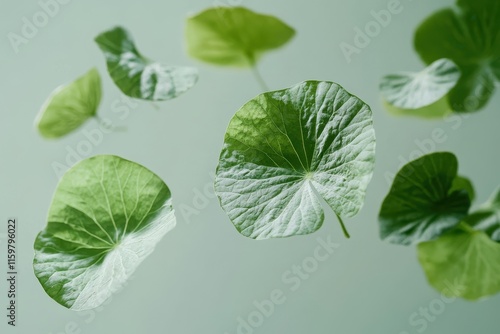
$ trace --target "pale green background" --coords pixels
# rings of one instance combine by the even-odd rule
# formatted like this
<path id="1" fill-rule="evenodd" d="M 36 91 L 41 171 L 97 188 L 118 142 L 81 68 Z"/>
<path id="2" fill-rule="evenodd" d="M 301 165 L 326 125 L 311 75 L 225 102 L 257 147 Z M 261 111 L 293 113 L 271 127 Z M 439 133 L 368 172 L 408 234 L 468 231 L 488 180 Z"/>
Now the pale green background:
<path id="1" fill-rule="evenodd" d="M 237 318 L 246 316 L 254 310 L 253 301 L 267 298 L 273 289 L 284 290 L 288 299 L 253 333 L 380 334 L 418 333 L 408 320 L 410 315 L 440 296 L 427 283 L 417 261 L 415 248 L 394 246 L 380 241 L 376 219 L 379 207 L 389 187 L 383 175 L 398 170 L 400 156 L 406 159 L 417 147 L 415 140 L 429 139 L 434 128 L 442 128 L 446 133 L 446 141 L 436 145 L 436 150 L 452 150 L 460 159 L 460 171 L 472 179 L 477 188 L 479 201 L 484 201 L 499 183 L 498 132 L 500 94 L 496 95 L 487 109 L 470 117 L 456 130 L 447 122 L 391 117 L 382 108 L 376 86 L 381 76 L 392 71 L 421 69 L 422 65 L 412 48 L 412 34 L 418 23 L 437 8 L 450 5 L 453 1 L 403 0 L 404 10 L 348 64 L 338 46 L 343 41 L 352 43 L 355 26 L 362 26 L 371 20 L 370 11 L 386 8 L 388 0 L 243 1 L 243 5 L 264 13 L 275 14 L 297 29 L 298 35 L 287 47 L 265 57 L 260 68 L 270 87 L 280 89 L 307 79 L 333 80 L 372 105 L 377 136 L 377 159 L 375 175 L 368 191 L 365 207 L 358 216 L 346 222 L 353 239 L 345 241 L 335 217 L 328 211 L 323 227 L 316 234 L 283 240 L 253 241 L 238 234 L 213 198 L 189 223 L 178 213 L 178 227 L 164 238 L 156 250 L 140 267 L 126 288 L 94 316 L 81 316 L 58 305 L 45 294 L 32 272 L 32 244 L 38 231 L 42 229 L 57 179 L 51 167 L 53 161 L 64 162 L 67 147 L 75 148 L 84 138 L 82 131 L 97 127 L 92 121 L 73 134 L 56 141 L 44 141 L 33 128 L 33 121 L 41 105 L 54 88 L 97 66 L 103 78 L 104 95 L 99 114 L 129 128 L 127 132 L 106 135 L 101 145 L 93 148 L 92 154 L 116 154 L 143 164 L 161 176 L 172 190 L 176 207 L 193 204 L 194 191 L 210 183 L 210 174 L 215 168 L 225 129 L 232 115 L 245 102 L 261 91 L 249 71 L 211 67 L 188 58 L 183 41 L 184 17 L 215 4 L 212 0 L 167 1 L 75 0 L 61 7 L 59 12 L 15 55 L 6 36 L 10 32 L 20 33 L 23 15 L 29 17 L 41 9 L 35 0 L 11 1 L 1 0 L 0 47 L 1 47 L 0 84 L 2 109 L 0 123 L 1 165 L 0 202 L 2 223 L 10 216 L 19 218 L 19 326 L 15 329 L 5 326 L 4 310 L 1 314 L 1 333 L 64 333 L 67 323 L 75 322 L 79 331 L 69 329 L 68 333 L 131 333 L 236 334 Z M 123 121 L 109 107 L 121 95 L 106 73 L 104 59 L 92 39 L 100 32 L 118 24 L 129 28 L 144 55 L 172 64 L 196 65 L 200 70 L 200 80 L 197 86 L 179 99 L 162 103 L 159 112 L 150 103 L 142 103 Z M 425 333 L 498 334 L 500 295 L 477 303 L 458 301 L 446 306 L 445 312 L 429 323 Z M 281 275 L 294 264 L 299 264 L 314 251 L 318 238 L 330 235 L 342 246 L 294 293 L 281 280 Z M 0 310 L 6 305 L 5 282 L 2 278 L 0 285 Z M 2 254 L 1 272 L 5 271 L 5 258 Z"/>

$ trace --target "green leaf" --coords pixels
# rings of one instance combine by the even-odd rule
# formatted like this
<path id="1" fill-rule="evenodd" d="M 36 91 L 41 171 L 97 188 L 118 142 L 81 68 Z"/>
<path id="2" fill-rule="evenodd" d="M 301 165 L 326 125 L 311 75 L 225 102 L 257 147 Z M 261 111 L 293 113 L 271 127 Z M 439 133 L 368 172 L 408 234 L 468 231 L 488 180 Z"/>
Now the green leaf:
<path id="1" fill-rule="evenodd" d="M 384 200 L 379 215 L 380 234 L 381 238 L 393 243 L 405 245 L 432 240 L 459 224 L 466 215 L 470 206 L 469 189 L 455 189 L 458 165 L 457 159 L 452 153 L 440 152 L 424 156 L 407 164 L 399 171 L 394 180 L 390 191 Z"/>
<path id="2" fill-rule="evenodd" d="M 464 219 L 465 223 L 477 230 L 485 232 L 489 237 L 495 241 L 500 242 L 500 189 L 498 189 L 493 195 L 488 202 L 481 206 L 479 209 L 472 213 Z"/>
<path id="3" fill-rule="evenodd" d="M 353 217 L 362 207 L 367 187 L 373 173 L 375 153 L 375 135 L 372 122 L 372 114 L 369 106 L 337 84 L 329 82 L 307 81 L 287 89 L 261 94 L 244 105 L 233 117 L 228 127 L 216 174 L 215 189 L 221 205 L 239 232 L 248 237 L 256 239 L 278 238 L 313 233 L 323 224 L 324 214 L 321 205 L 321 197 L 338 216 Z"/>
<path id="4" fill-rule="evenodd" d="M 381 81 L 380 88 L 382 95 L 387 102 L 396 107 L 404 109 L 419 109 L 430 105 L 442 99 L 456 84 L 460 77 L 460 70 L 453 62 L 447 59 L 439 59 L 422 71 L 418 73 L 407 72 L 385 76 Z"/>
<path id="5" fill-rule="evenodd" d="M 433 14 L 420 25 L 415 34 L 414 42 L 416 50 L 424 61 L 428 64 L 442 58 L 452 59 L 460 68 L 462 76 L 458 83 L 450 93 L 449 98 L 451 107 L 457 112 L 467 112 L 479 110 L 486 105 L 494 91 L 494 82 L 500 78 L 500 2 L 488 0 L 474 1 L 470 0 L 458 1 L 459 9 L 444 9 Z"/>
<path id="6" fill-rule="evenodd" d="M 430 284 L 443 294 L 449 297 L 460 297 L 470 300 L 475 300 L 495 294 L 500 292 L 500 244 L 493 241 L 483 232 L 471 231 L 459 231 L 442 236 L 434 241 L 426 242 L 418 245 L 418 257 Z M 450 288 L 451 284 L 455 288 Z"/>
<path id="7" fill-rule="evenodd" d="M 189 55 L 199 60 L 217 65 L 243 67 L 254 67 L 260 56 L 266 52 L 280 47 L 287 43 L 295 34 L 294 29 L 275 17 L 257 13 L 242 7 L 216 7 L 205 10 L 198 14 L 187 19 L 186 30 L 187 47 Z"/>
<path id="8" fill-rule="evenodd" d="M 195 85 L 198 79 L 198 73 L 197 69 L 190 67 L 170 66 L 152 61 L 141 55 L 136 48 L 133 40 L 128 31 L 121 27 L 116 27 L 108 31 L 102 33 L 94 39 L 103 52 L 107 62 L 107 68 L 110 75 L 114 82 L 125 95 L 135 98 L 154 101 L 161 101 L 175 98 L 184 93 Z"/>
<path id="9" fill-rule="evenodd" d="M 462 66 L 462 75 L 456 87 L 450 91 L 449 98 L 449 103 L 453 110 L 460 112 L 471 112 L 479 110 L 485 107 L 495 91 L 495 79 L 492 68 L 483 66 L 472 65 L 470 66 Z"/>
<path id="10" fill-rule="evenodd" d="M 393 106 L 387 102 L 383 101 L 384 108 L 391 114 L 397 116 L 409 116 L 421 118 L 434 119 L 442 119 L 449 115 L 453 112 L 449 106 L 448 97 L 446 96 L 436 102 L 428 106 L 422 108 L 416 109 L 404 109 Z"/>
<path id="11" fill-rule="evenodd" d="M 78 128 L 90 118 L 95 116 L 101 100 L 101 80 L 97 70 L 94 67 L 85 74 L 69 84 L 58 87 L 50 96 L 43 106 L 35 122 L 40 134 L 46 138 L 58 138 L 68 134 Z"/>
<path id="12" fill-rule="evenodd" d="M 470 201 L 471 203 L 474 201 L 475 197 L 475 191 L 472 183 L 468 178 L 461 176 L 457 176 L 453 181 L 450 191 L 451 192 L 462 190 L 465 190 L 469 196 Z"/>
<path id="13" fill-rule="evenodd" d="M 176 222 L 169 189 L 161 179 L 143 166 L 116 156 L 96 156 L 82 161 L 74 166 L 63 176 L 58 185 L 49 211 L 47 227 L 37 236 L 35 243 L 34 273 L 49 296 L 62 305 L 73 310 L 82 310 L 96 308 L 123 286 L 138 266 L 152 251 L 161 238 L 175 226 Z"/>

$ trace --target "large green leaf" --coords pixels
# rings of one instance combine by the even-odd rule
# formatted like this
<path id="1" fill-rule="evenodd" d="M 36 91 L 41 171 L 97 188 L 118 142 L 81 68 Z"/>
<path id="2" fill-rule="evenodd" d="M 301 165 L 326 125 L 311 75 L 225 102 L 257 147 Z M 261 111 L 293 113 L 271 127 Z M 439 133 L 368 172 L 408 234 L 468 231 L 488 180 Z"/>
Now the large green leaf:
<path id="1" fill-rule="evenodd" d="M 495 241 L 500 242 L 500 189 L 498 189 L 493 195 L 488 202 L 483 205 L 477 210 L 467 216 L 463 221 L 474 228 L 474 229 L 485 232 L 487 235 Z"/>
<path id="2" fill-rule="evenodd" d="M 174 227 L 176 222 L 169 189 L 160 178 L 144 167 L 133 162 L 114 156 L 95 156 L 79 163 L 73 167 L 63 176 L 58 185 L 49 211 L 47 227 L 37 236 L 35 243 L 34 271 L 41 284 L 49 296 L 62 305 L 73 310 L 83 310 L 97 307 L 121 287 L 133 273 L 137 267 L 153 250 L 162 237 Z"/>
<path id="3" fill-rule="evenodd" d="M 216 7 L 205 10 L 194 16 L 188 18 L 186 28 L 186 36 L 188 52 L 191 56 L 200 60 L 217 65 L 247 67 L 253 67 L 261 55 L 267 51 L 281 47 L 289 41 L 295 34 L 294 29 L 275 17 L 256 13 L 243 7 Z"/>
<path id="4" fill-rule="evenodd" d="M 450 93 L 449 98 L 451 107 L 456 111 L 465 112 L 478 110 L 484 107 L 489 100 L 494 90 L 494 82 L 500 78 L 500 16 L 500 2 L 489 0 L 459 0 L 459 9 L 444 9 L 433 14 L 420 25 L 415 34 L 414 44 L 417 51 L 425 62 L 429 64 L 441 58 L 447 58 L 452 60 L 461 68 L 462 76 L 458 83 Z"/>
<path id="5" fill-rule="evenodd" d="M 420 109 L 418 113 L 409 113 L 415 115 L 421 115 L 428 118 L 426 108 L 432 109 L 433 105 L 441 101 L 456 84 L 460 77 L 460 70 L 453 62 L 447 59 L 439 59 L 419 73 L 407 72 L 389 75 L 385 76 L 381 81 L 380 88 L 384 100 L 394 107 L 401 109 L 400 111 Z M 443 112 L 438 111 L 437 115 L 442 116 Z M 447 106 L 443 110 L 448 111 Z M 430 116 L 435 116 L 431 113 Z"/>
<path id="6" fill-rule="evenodd" d="M 123 93 L 131 97 L 140 99 L 157 101 L 168 100 L 177 97 L 194 86 L 198 79 L 198 73 L 197 69 L 190 67 L 170 66 L 152 61 L 141 55 L 136 48 L 133 40 L 128 31 L 121 27 L 116 27 L 108 31 L 102 33 L 95 38 L 96 42 L 105 55 L 108 71 L 114 82 Z"/>
<path id="7" fill-rule="evenodd" d="M 247 103 L 235 114 L 228 127 L 216 174 L 215 189 L 222 207 L 240 233 L 254 239 L 277 238 L 312 233 L 322 225 L 324 218 L 321 202 L 322 197 L 337 215 L 349 217 L 355 215 L 362 207 L 367 187 L 373 173 L 375 153 L 375 135 L 372 123 L 372 114 L 368 105 L 336 84 L 329 82 L 307 81 L 287 89 L 261 94 Z"/>
<path id="8" fill-rule="evenodd" d="M 101 80 L 97 70 L 94 67 L 85 74 L 69 84 L 58 87 L 50 96 L 43 106 L 36 120 L 36 125 L 41 135 L 46 138 L 58 138 L 70 133 L 79 127 L 90 118 L 95 116 L 101 100 Z"/>
<path id="9" fill-rule="evenodd" d="M 458 164 L 456 157 L 452 153 L 440 152 L 426 155 L 405 165 L 396 175 L 389 193 L 384 200 L 379 215 L 380 234 L 382 238 L 394 243 L 406 245 L 435 239 L 458 224 L 466 215 L 470 206 L 469 188 L 464 186 L 464 189 L 456 189 Z"/>
<path id="10" fill-rule="evenodd" d="M 470 300 L 475 300 L 500 292 L 500 244 L 493 241 L 483 232 L 473 231 L 458 231 L 443 236 L 436 240 L 422 243 L 418 245 L 418 254 L 419 260 L 431 285 L 443 294 L 450 297 L 460 297 Z"/>

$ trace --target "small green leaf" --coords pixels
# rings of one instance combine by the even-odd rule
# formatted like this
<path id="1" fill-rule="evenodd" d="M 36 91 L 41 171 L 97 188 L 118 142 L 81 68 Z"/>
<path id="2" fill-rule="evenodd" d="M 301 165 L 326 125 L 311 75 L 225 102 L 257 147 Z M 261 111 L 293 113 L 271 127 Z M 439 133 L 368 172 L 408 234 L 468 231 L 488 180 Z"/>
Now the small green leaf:
<path id="1" fill-rule="evenodd" d="M 500 244 L 493 241 L 483 232 L 471 231 L 457 231 L 443 236 L 436 240 L 422 243 L 418 245 L 418 257 L 430 284 L 443 294 L 449 297 L 460 297 L 470 300 L 476 300 L 480 298 L 490 296 L 500 292 Z"/>
<path id="2" fill-rule="evenodd" d="M 162 237 L 174 227 L 176 222 L 169 189 L 160 178 L 144 167 L 133 162 L 114 156 L 96 156 L 82 161 L 74 166 L 63 176 L 58 185 L 49 211 L 47 227 L 37 236 L 35 243 L 34 272 L 47 294 L 57 302 L 64 306 L 73 310 L 82 310 L 94 308 L 102 304 L 115 292 L 122 287 L 138 266 L 153 250 Z"/>
<path id="3" fill-rule="evenodd" d="M 156 62 L 154 62 L 141 55 L 136 48 L 133 40 L 128 31 L 121 27 L 116 27 L 97 36 L 95 40 L 98 45 L 103 52 L 107 62 L 108 71 L 114 82 L 124 94 L 131 97 L 145 100 L 158 101 L 168 100 L 179 96 L 194 86 L 198 79 L 198 73 L 197 69 L 190 67 L 169 66 Z"/>
<path id="4" fill-rule="evenodd" d="M 390 191 L 384 200 L 379 215 L 380 234 L 381 238 L 393 243 L 406 245 L 435 239 L 447 231 L 455 227 L 466 216 L 470 206 L 469 189 L 455 189 L 458 165 L 457 159 L 452 153 L 440 152 L 424 156 L 407 164 L 399 171 L 394 180 Z"/>
<path id="5" fill-rule="evenodd" d="M 101 100 L 101 80 L 97 70 L 94 67 L 85 74 L 69 84 L 58 87 L 50 96 L 43 106 L 36 120 L 36 125 L 41 135 L 46 138 L 58 138 L 68 134 L 78 128 L 90 118 L 95 116 Z"/>
<path id="6" fill-rule="evenodd" d="M 192 17 L 188 18 L 186 28 L 186 36 L 188 52 L 194 58 L 217 65 L 243 67 L 253 67 L 263 53 L 280 47 L 287 43 L 295 34 L 294 29 L 275 17 L 256 13 L 243 7 L 214 7 L 206 10 Z"/>
<path id="7" fill-rule="evenodd" d="M 441 101 L 456 84 L 460 77 L 460 71 L 456 65 L 451 61 L 447 59 L 439 59 L 422 71 L 418 73 L 407 72 L 385 76 L 381 81 L 380 88 L 384 100 L 394 107 L 400 109 L 400 113 L 403 114 L 407 111 L 413 115 L 421 115 L 424 117 L 436 117 L 433 113 L 427 112 L 427 109 L 433 109 L 433 106 Z M 443 112 L 450 110 L 446 105 L 442 111 L 438 110 L 437 114 L 442 117 Z"/>
<path id="8" fill-rule="evenodd" d="M 465 190 L 469 196 L 470 201 L 471 203 L 474 201 L 475 197 L 475 191 L 472 183 L 468 178 L 460 176 L 457 176 L 453 181 L 450 191 L 451 192 L 462 190 Z"/>
<path id="9" fill-rule="evenodd" d="M 417 29 L 414 40 L 415 48 L 423 60 L 428 64 L 442 58 L 452 59 L 460 68 L 462 75 L 459 81 L 449 95 L 449 102 L 454 111 L 467 112 L 479 110 L 486 105 L 495 89 L 494 84 L 500 77 L 500 2 L 491 0 L 460 0 L 457 4 L 461 7 L 457 9 L 446 9 L 438 11 L 425 20 Z"/>
<path id="10" fill-rule="evenodd" d="M 329 82 L 307 81 L 287 89 L 261 94 L 244 105 L 233 117 L 228 127 L 216 174 L 215 189 L 222 207 L 240 233 L 254 239 L 278 238 L 312 233 L 322 225 L 324 218 L 321 202 L 322 197 L 338 216 L 353 217 L 362 207 L 367 187 L 373 173 L 375 154 L 375 135 L 372 122 L 372 114 L 369 106 L 337 84 Z"/>

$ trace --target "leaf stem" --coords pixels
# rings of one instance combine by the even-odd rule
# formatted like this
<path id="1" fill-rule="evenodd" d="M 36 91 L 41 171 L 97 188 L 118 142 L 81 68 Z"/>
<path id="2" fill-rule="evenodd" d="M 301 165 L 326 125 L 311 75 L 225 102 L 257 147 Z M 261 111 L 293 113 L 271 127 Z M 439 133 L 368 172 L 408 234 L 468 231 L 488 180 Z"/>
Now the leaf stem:
<path id="1" fill-rule="evenodd" d="M 474 233 L 477 231 L 473 228 L 468 224 L 463 221 L 458 225 L 459 230 L 460 229 L 468 233 Z"/>
<path id="2" fill-rule="evenodd" d="M 335 213 L 338 219 L 343 231 L 345 237 L 348 239 L 350 238 L 350 236 L 342 219 L 337 213 Z"/>
<path id="3" fill-rule="evenodd" d="M 254 76 L 261 87 L 262 90 L 266 92 L 270 90 L 268 86 L 261 75 L 257 67 L 257 65 L 253 65 L 251 68 Z"/>

